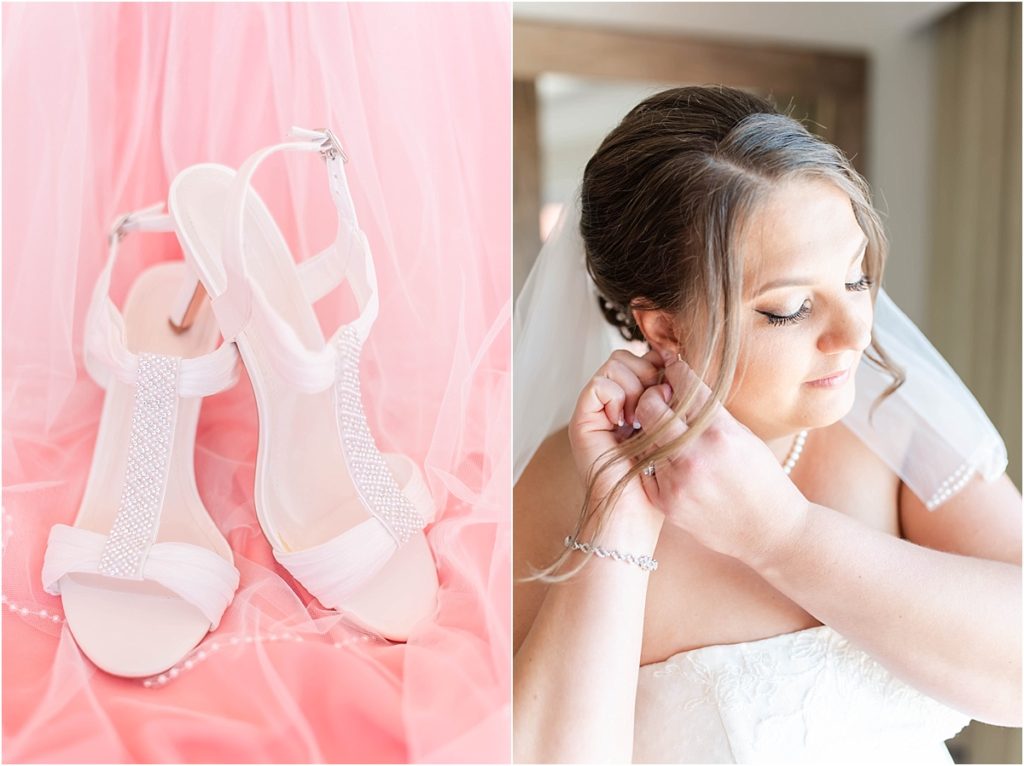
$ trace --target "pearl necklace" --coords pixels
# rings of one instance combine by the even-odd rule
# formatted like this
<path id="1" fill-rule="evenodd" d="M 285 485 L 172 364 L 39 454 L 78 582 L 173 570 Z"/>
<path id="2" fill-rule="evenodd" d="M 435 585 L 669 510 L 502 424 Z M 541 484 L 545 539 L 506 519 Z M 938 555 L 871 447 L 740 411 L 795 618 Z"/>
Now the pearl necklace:
<path id="1" fill-rule="evenodd" d="M 808 434 L 808 430 L 803 430 L 795 437 L 794 442 L 788 455 L 783 465 L 783 469 L 785 474 L 789 475 L 799 460 Z"/>

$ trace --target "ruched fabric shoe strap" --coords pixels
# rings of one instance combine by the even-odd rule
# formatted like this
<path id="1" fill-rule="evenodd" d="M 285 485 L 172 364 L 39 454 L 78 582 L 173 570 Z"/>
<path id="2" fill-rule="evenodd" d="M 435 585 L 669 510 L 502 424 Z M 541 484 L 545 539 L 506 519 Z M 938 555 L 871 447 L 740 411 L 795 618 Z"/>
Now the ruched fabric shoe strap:
<path id="1" fill-rule="evenodd" d="M 358 524 L 341 534 L 318 545 L 303 550 L 286 552 L 274 548 L 274 557 L 312 594 L 327 608 L 343 609 L 347 599 L 356 593 L 380 571 L 404 541 L 394 535 L 392 528 L 375 513 L 374 517 Z M 403 455 L 390 454 L 381 456 L 398 482 L 398 488 L 421 526 L 424 520 L 433 516 L 433 500 L 420 472 L 410 459 Z"/>
<path id="2" fill-rule="evenodd" d="M 181 542 L 155 543 L 150 550 L 142 568 L 140 579 L 159 583 L 199 609 L 211 623 L 212 629 L 216 628 L 239 583 L 239 572 L 234 566 L 213 551 L 199 546 Z M 61 524 L 52 526 L 45 554 L 42 575 L 44 588 L 50 595 L 60 595 L 62 579 L 69 574 L 103 574 L 102 560 L 107 541 L 106 536 L 93 531 Z"/>

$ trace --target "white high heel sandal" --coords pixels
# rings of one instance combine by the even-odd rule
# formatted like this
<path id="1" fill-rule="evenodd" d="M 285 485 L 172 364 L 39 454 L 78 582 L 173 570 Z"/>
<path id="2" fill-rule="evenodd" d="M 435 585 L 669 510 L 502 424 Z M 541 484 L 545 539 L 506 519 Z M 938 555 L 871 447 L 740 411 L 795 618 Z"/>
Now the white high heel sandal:
<path id="1" fill-rule="evenodd" d="M 120 240 L 130 231 L 172 231 L 172 220 L 159 212 L 160 205 L 120 218 L 110 233 L 108 260 L 96 283 L 87 317 L 84 360 L 88 371 L 106 393 L 86 491 L 73 526 L 58 524 L 51 529 L 41 575 L 46 592 L 61 596 L 68 627 L 82 651 L 101 669 L 123 677 L 154 675 L 172 666 L 217 626 L 239 583 L 230 547 L 204 508 L 196 487 L 193 463 L 194 441 L 202 397 L 231 387 L 238 379 L 238 356 L 233 344 L 216 345 L 220 333 L 208 302 L 193 305 L 190 334 L 182 335 L 169 326 L 166 318 L 185 273 L 185 263 L 162 263 L 147 269 L 134 282 L 121 313 L 107 295 Z"/>
<path id="2" fill-rule="evenodd" d="M 171 320 L 187 327 L 186 307 L 208 293 L 225 339 L 235 341 L 253 385 L 260 421 L 254 499 L 258 519 L 276 558 L 323 606 L 341 611 L 355 623 L 394 641 L 406 640 L 416 624 L 434 614 L 438 584 L 435 564 L 421 528 L 435 517 L 432 499 L 417 466 L 406 455 L 379 452 L 362 409 L 359 372 L 360 351 L 379 310 L 375 274 L 367 239 L 359 227 L 342 164 L 348 160 L 331 132 L 292 130 L 298 139 L 258 150 L 237 171 L 214 163 L 185 168 L 172 182 L 168 205 L 194 279 L 184 286 L 179 312 Z M 327 165 L 329 188 L 340 219 L 335 243 L 297 266 L 272 216 L 250 183 L 257 166 L 270 154 L 284 150 L 320 153 Z M 325 340 L 311 305 L 346 279 L 359 308 L 359 316 Z"/>

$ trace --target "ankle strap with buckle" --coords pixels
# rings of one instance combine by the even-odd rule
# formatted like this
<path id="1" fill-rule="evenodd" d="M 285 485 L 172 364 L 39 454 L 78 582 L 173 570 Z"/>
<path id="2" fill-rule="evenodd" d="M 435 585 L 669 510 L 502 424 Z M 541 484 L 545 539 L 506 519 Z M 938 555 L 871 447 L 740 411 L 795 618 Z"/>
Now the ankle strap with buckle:
<path id="1" fill-rule="evenodd" d="M 335 134 L 329 129 L 315 130 L 292 128 L 291 135 L 301 140 L 284 142 L 264 148 L 251 155 L 239 169 L 229 193 L 221 249 L 225 273 L 225 290 L 211 298 L 225 339 L 233 339 L 251 322 L 253 307 L 253 293 L 245 267 L 245 208 L 255 170 L 270 155 L 279 151 L 318 152 L 326 162 L 330 190 L 341 224 L 337 240 L 325 250 L 300 265 L 305 293 L 312 300 L 318 300 L 335 288 L 353 265 L 358 271 L 347 275 L 361 314 L 354 322 L 364 340 L 377 314 L 376 281 L 371 258 L 356 217 L 355 209 L 343 167 L 348 158 Z M 362 258 L 353 264 L 351 256 L 354 249 L 362 250 Z M 348 248 L 342 248 L 343 238 L 347 241 Z"/>
<path id="2" fill-rule="evenodd" d="M 115 378 L 133 386 L 138 373 L 139 356 L 128 349 L 123 316 L 109 296 L 112 273 L 121 241 L 131 232 L 170 232 L 174 230 L 173 220 L 160 203 L 116 217 L 108 234 L 108 258 L 97 279 L 86 318 L 84 350 L 84 363 L 89 375 L 103 388 L 107 388 Z M 224 342 L 216 350 L 199 357 L 189 358 L 181 360 L 178 394 L 183 397 L 207 396 L 233 386 L 237 381 L 239 373 L 239 356 L 234 344 Z"/>

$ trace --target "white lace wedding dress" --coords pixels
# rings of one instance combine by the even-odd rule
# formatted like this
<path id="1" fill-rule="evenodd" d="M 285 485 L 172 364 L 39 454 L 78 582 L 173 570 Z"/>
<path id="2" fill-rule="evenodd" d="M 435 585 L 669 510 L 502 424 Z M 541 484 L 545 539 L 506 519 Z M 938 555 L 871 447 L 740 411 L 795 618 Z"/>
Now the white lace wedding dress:
<path id="1" fill-rule="evenodd" d="M 868 654 L 854 647 L 830 627 L 823 626 L 741 644 L 711 646 L 685 652 L 641 668 L 637 694 L 634 762 L 641 763 L 952 763 L 944 741 L 956 735 L 971 719 L 897 680 Z"/>

